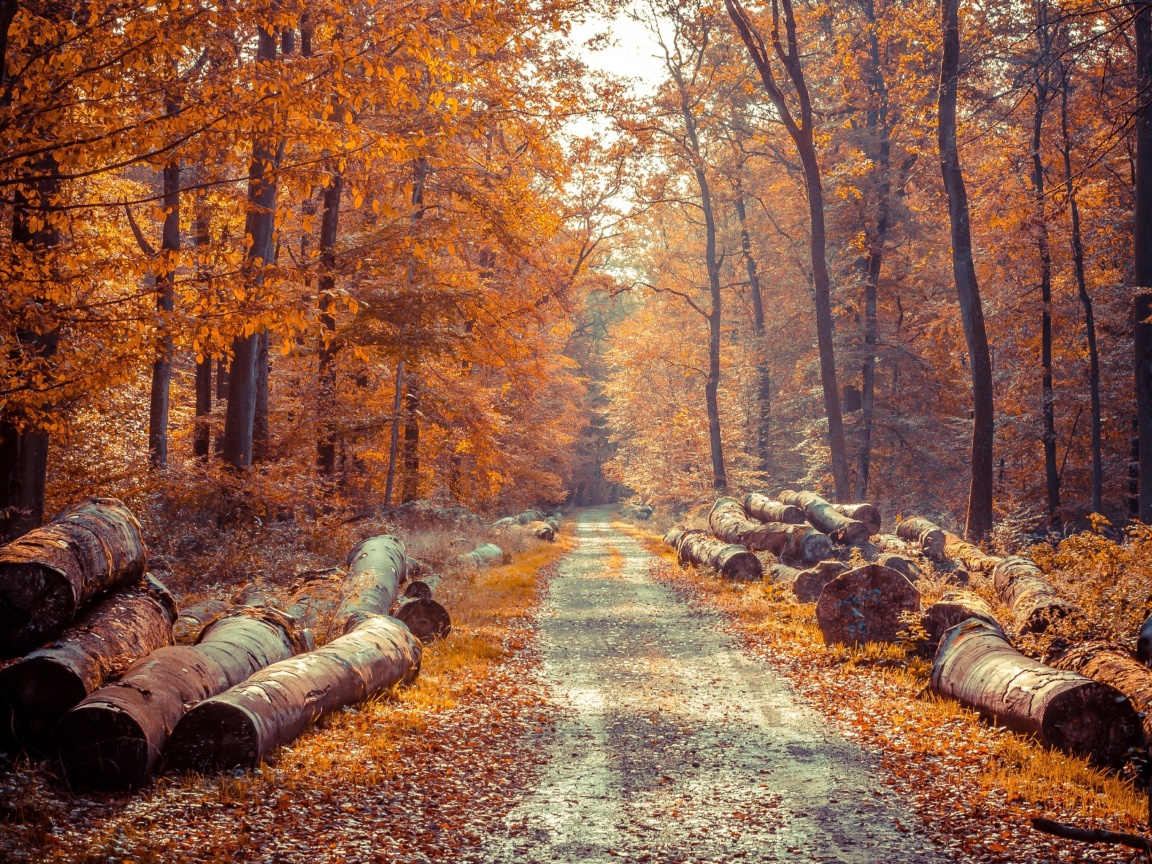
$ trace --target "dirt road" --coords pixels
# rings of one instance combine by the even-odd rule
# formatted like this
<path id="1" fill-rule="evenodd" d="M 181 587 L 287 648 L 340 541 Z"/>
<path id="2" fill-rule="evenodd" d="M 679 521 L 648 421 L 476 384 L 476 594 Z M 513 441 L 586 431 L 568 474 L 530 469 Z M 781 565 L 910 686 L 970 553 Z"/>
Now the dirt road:
<path id="1" fill-rule="evenodd" d="M 933 862 L 945 860 L 913 828 L 914 818 L 878 783 L 876 761 L 823 725 L 818 715 L 797 702 L 786 685 L 760 663 L 744 656 L 710 618 L 697 614 L 646 575 L 654 557 L 630 537 L 611 527 L 607 509 L 582 512 L 576 528 L 580 546 L 561 563 L 540 616 L 547 683 L 568 709 L 557 730 L 541 782 L 512 810 L 504 829 L 489 837 L 481 857 L 487 862 L 704 861 Z"/>

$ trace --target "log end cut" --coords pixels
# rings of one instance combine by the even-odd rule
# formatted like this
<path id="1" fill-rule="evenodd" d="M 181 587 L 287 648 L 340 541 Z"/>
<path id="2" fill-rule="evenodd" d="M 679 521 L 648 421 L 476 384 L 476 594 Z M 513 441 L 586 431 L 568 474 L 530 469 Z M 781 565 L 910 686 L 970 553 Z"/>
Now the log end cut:
<path id="1" fill-rule="evenodd" d="M 203 773 L 235 767 L 249 767 L 256 763 L 261 750 L 257 719 L 242 707 L 225 701 L 209 700 L 199 705 L 184 716 L 173 731 L 166 752 L 166 767 L 176 770 Z"/>
<path id="2" fill-rule="evenodd" d="M 824 587 L 835 578 L 850 569 L 844 562 L 833 560 L 821 562 L 813 567 L 799 572 L 792 583 L 792 590 L 797 599 L 801 602 L 815 602 L 819 597 Z"/>
<path id="3" fill-rule="evenodd" d="M 434 640 L 446 637 L 451 631 L 451 622 L 449 614 L 442 605 L 429 597 L 424 597 L 411 600 L 400 607 L 394 616 L 404 623 L 412 633 L 423 643 L 427 644 Z"/>
<path id="4" fill-rule="evenodd" d="M 128 712 L 81 706 L 65 714 L 56 728 L 55 740 L 58 758 L 70 786 L 105 791 L 137 790 L 148 782 L 160 754 L 150 754 L 146 732 Z"/>
<path id="5" fill-rule="evenodd" d="M 0 692 L 12 716 L 4 718 L 5 724 L 12 727 L 20 739 L 37 744 L 49 741 L 57 723 L 64 714 L 89 695 L 83 679 L 76 671 L 46 657 L 33 657 L 0 671 Z"/>
<path id="6" fill-rule="evenodd" d="M 905 627 L 901 617 L 904 613 L 918 611 L 920 607 L 920 592 L 902 574 L 881 565 L 869 564 L 841 574 L 826 584 L 820 594 L 816 608 L 817 620 L 826 644 L 843 644 L 852 645 L 870 642 L 896 643 Z"/>
<path id="7" fill-rule="evenodd" d="M 1103 764 L 1115 766 L 1123 764 L 1140 741 L 1143 734 L 1141 722 L 1131 703 L 1112 687 L 1097 681 L 1091 684 L 1064 691 L 1053 698 L 1044 713 L 1042 738 L 1058 748 L 1073 753 L 1087 754 Z"/>

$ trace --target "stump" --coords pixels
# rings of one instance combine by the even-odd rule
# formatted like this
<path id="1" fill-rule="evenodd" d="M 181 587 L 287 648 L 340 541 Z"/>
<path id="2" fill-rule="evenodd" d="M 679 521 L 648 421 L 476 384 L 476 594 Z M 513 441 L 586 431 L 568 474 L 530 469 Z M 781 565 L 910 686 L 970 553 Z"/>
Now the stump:
<path id="1" fill-rule="evenodd" d="M 811 568 L 799 572 L 792 582 L 791 588 L 794 594 L 800 602 L 813 602 L 817 601 L 825 585 L 841 574 L 847 572 L 850 568 L 842 562 L 835 560 L 822 561 Z"/>
<path id="2" fill-rule="evenodd" d="M 1001 599 L 1010 609 L 1017 632 L 1037 634 L 1044 632 L 1053 622 L 1065 617 L 1073 617 L 1083 614 L 1079 608 L 1064 600 L 1042 576 L 1042 572 L 1032 559 L 1021 556 L 1011 556 L 999 562 L 993 569 L 994 584 Z"/>
<path id="3" fill-rule="evenodd" d="M 786 524 L 802 524 L 807 521 L 803 510 L 798 507 L 784 504 L 760 493 L 753 492 L 746 495 L 743 502 L 743 506 L 749 517 L 765 522 L 772 522 Z"/>
<path id="4" fill-rule="evenodd" d="M 347 634 L 314 651 L 275 664 L 251 676 L 247 681 L 195 706 L 180 720 L 173 732 L 167 759 L 172 768 L 200 771 L 258 765 L 272 750 L 293 740 L 324 715 L 342 707 L 363 701 L 372 695 L 400 683 L 410 683 L 419 672 L 421 645 L 402 623 L 386 616 L 366 616 Z"/>
<path id="5" fill-rule="evenodd" d="M 798 492 L 787 490 L 778 495 L 780 502 L 801 508 L 812 525 L 830 537 L 834 542 L 849 545 L 867 539 L 869 531 L 863 522 L 846 517 L 827 501 L 813 493 L 804 491 Z"/>
<path id="6" fill-rule="evenodd" d="M 196 645 L 161 648 L 133 664 L 119 681 L 95 691 L 66 714 L 57 726 L 54 745 L 70 786 L 91 787 L 108 790 L 134 789 L 144 785 L 158 768 L 169 732 L 188 708 L 233 686 L 260 669 L 310 648 L 303 640 L 292 617 L 265 607 L 241 607 L 207 626 Z"/>
<path id="7" fill-rule="evenodd" d="M 897 524 L 896 533 L 898 537 L 916 545 L 924 554 L 934 558 L 938 558 L 944 555 L 946 542 L 945 532 L 929 520 L 918 517 L 903 520 Z"/>
<path id="8" fill-rule="evenodd" d="M 1137 712 L 1141 713 L 1145 740 L 1152 740 L 1152 671 L 1138 661 L 1124 648 L 1104 641 L 1093 641 L 1072 646 L 1062 646 L 1049 655 L 1048 662 L 1055 668 L 1079 673 L 1114 688 L 1127 697 Z"/>
<path id="9" fill-rule="evenodd" d="M 0 657 L 17 657 L 59 636 L 89 601 L 109 590 L 139 582 L 146 570 L 146 551 L 138 521 L 122 502 L 112 498 L 88 498 L 44 525 L 0 547 Z"/>
<path id="10" fill-rule="evenodd" d="M 875 506 L 869 503 L 857 503 L 855 504 L 833 504 L 834 509 L 846 517 L 864 523 L 868 531 L 869 536 L 881 533 L 882 520 L 880 512 Z"/>
<path id="11" fill-rule="evenodd" d="M 941 641 L 932 669 L 930 687 L 933 692 L 954 699 L 1014 731 L 1034 736 L 1046 745 L 1090 758 L 1103 765 L 1118 766 L 1127 760 L 1130 750 L 1140 744 L 1143 727 L 1131 703 L 1116 689 L 1075 672 L 1054 669 L 1021 654 L 1011 646 L 1000 631 L 982 620 L 970 619 L 949 630 Z"/>
<path id="12" fill-rule="evenodd" d="M 133 662 L 157 649 L 173 644 L 172 625 L 177 613 L 175 600 L 163 585 L 150 576 L 140 585 L 117 589 L 90 607 L 56 640 L 0 671 L 0 695 L 12 711 L 6 722 L 19 739 L 38 748 L 47 748 L 57 723 L 64 714 L 110 679 L 123 673 Z"/>
<path id="13" fill-rule="evenodd" d="M 737 581 L 758 581 L 762 578 L 763 570 L 758 558 L 744 547 L 737 544 L 728 544 L 710 536 L 705 532 L 697 530 L 685 531 L 679 542 L 678 559 L 682 567 L 689 563 L 701 567 L 712 567 L 726 579 Z"/>
<path id="14" fill-rule="evenodd" d="M 902 574 L 877 564 L 870 564 L 846 572 L 829 581 L 820 593 L 816 608 L 817 621 L 826 644 L 840 644 L 853 645 L 871 642 L 894 643 L 899 641 L 900 634 L 905 628 L 901 620 L 903 613 L 919 611 L 920 605 L 920 593 Z"/>

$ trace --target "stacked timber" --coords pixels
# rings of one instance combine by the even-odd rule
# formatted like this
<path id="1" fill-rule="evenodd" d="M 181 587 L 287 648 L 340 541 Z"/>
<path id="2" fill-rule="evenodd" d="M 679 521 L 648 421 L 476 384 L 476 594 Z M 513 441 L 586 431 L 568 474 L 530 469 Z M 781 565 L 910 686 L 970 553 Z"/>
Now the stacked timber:
<path id="1" fill-rule="evenodd" d="M 972 618 L 946 632 L 935 657 L 929 686 L 934 693 L 952 698 L 1015 731 L 1036 736 L 1042 743 L 1071 753 L 1087 756 L 1100 763 L 1114 766 L 1122 764 L 1142 739 L 1142 725 L 1131 702 L 1116 688 L 1073 671 L 1057 670 L 1025 656 L 1010 646 L 1002 631 L 986 622 Z"/>
<path id="2" fill-rule="evenodd" d="M 238 607 L 206 627 L 195 646 L 163 647 L 132 664 L 121 679 L 92 693 L 61 718 L 56 730 L 56 750 L 70 785 L 115 790 L 141 787 L 159 767 L 168 736 L 186 709 L 243 681 L 259 669 L 309 649 L 293 618 L 269 607 Z"/>
<path id="3" fill-rule="evenodd" d="M 882 519 L 878 508 L 869 503 L 856 503 L 854 504 L 832 504 L 834 509 L 849 519 L 862 522 L 867 529 L 869 536 L 881 533 Z"/>
<path id="4" fill-rule="evenodd" d="M 711 567 L 727 579 L 735 581 L 759 581 L 763 574 L 762 566 L 758 558 L 744 546 L 721 541 L 700 530 L 689 530 L 682 533 L 678 542 L 678 560 L 682 568 L 690 564 L 700 567 Z"/>
<path id="5" fill-rule="evenodd" d="M 919 517 L 915 517 L 898 523 L 896 531 L 898 537 L 917 546 L 923 554 L 935 558 L 940 558 L 945 554 L 946 537 L 945 532 L 929 520 Z"/>
<path id="6" fill-rule="evenodd" d="M 900 573 L 876 564 L 869 564 L 838 575 L 824 586 L 817 601 L 816 610 L 817 621 L 826 644 L 856 645 L 871 642 L 896 643 L 904 629 L 902 615 L 920 610 L 920 592 Z"/>
<path id="7" fill-rule="evenodd" d="M 174 599 L 165 587 L 149 575 L 142 583 L 112 591 L 90 607 L 56 639 L 0 671 L 0 704 L 6 704 L 9 715 L 2 720 L 18 739 L 39 748 L 47 747 L 57 723 L 64 714 L 112 678 L 122 673 L 138 659 L 160 648 L 173 644 L 173 624 L 177 611 Z"/>
<path id="8" fill-rule="evenodd" d="M 716 537 L 728 543 L 741 545 L 752 551 L 766 551 L 803 562 L 821 561 L 832 553 L 832 542 L 827 536 L 804 525 L 754 521 L 748 518 L 743 505 L 734 498 L 721 498 L 714 503 L 709 515 L 709 526 Z"/>
<path id="9" fill-rule="evenodd" d="M 803 510 L 808 521 L 816 528 L 830 537 L 834 542 L 849 545 L 866 540 L 869 534 L 867 526 L 861 521 L 845 516 L 827 501 L 811 492 L 786 490 L 777 497 L 782 503 L 795 506 Z"/>
<path id="10" fill-rule="evenodd" d="M 791 505 L 784 504 L 763 494 L 754 492 L 746 495 L 743 502 L 743 506 L 749 517 L 764 522 L 773 522 L 787 524 L 802 524 L 806 522 L 806 516 L 801 508 Z"/>
<path id="11" fill-rule="evenodd" d="M 975 545 L 951 533 L 945 533 L 944 556 L 959 561 L 968 572 L 990 575 L 1000 561 L 999 557 L 989 555 Z"/>
<path id="12" fill-rule="evenodd" d="M 1080 609 L 1062 598 L 1042 576 L 1040 569 L 1031 559 L 1021 556 L 1010 556 L 997 563 L 993 570 L 993 579 L 998 594 L 1011 611 L 1017 633 L 1042 633 L 1055 621 L 1065 617 L 1074 617 L 1082 614 Z"/>
<path id="13" fill-rule="evenodd" d="M 124 504 L 114 498 L 88 498 L 44 525 L 0 547 L 0 657 L 16 657 L 61 635 L 88 602 L 109 590 L 138 583 L 145 574 L 147 556 L 140 524 Z"/>
<path id="14" fill-rule="evenodd" d="M 1051 653 L 1046 660 L 1055 668 L 1079 673 L 1114 688 L 1128 698 L 1143 719 L 1145 741 L 1152 740 L 1152 670 L 1138 661 L 1124 648 L 1104 641 L 1092 641 L 1072 646 L 1062 646 Z"/>
<path id="15" fill-rule="evenodd" d="M 548 517 L 544 512 L 538 509 L 532 508 L 514 516 L 504 517 L 495 521 L 492 528 L 502 529 L 517 526 L 524 526 L 536 522 L 545 521 Z"/>

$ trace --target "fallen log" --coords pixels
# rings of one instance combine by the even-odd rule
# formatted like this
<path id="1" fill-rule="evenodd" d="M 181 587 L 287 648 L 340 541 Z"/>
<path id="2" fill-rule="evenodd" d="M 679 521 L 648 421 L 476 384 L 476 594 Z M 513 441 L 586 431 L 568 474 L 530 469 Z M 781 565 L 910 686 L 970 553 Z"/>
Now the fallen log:
<path id="1" fill-rule="evenodd" d="M 359 702 L 399 683 L 410 683 L 419 672 L 421 645 L 402 623 L 385 616 L 366 616 L 347 634 L 316 650 L 273 665 L 251 676 L 247 681 L 193 707 L 175 726 L 166 759 L 173 768 L 200 771 L 237 766 L 256 766 L 277 747 L 289 743 L 328 712 Z"/>
<path id="2" fill-rule="evenodd" d="M 213 599 L 181 608 L 179 616 L 174 623 L 172 629 L 175 644 L 193 644 L 206 626 L 228 611 L 230 604 L 223 600 Z"/>
<path id="3" fill-rule="evenodd" d="M 1051 835 L 1080 842 L 1120 845 L 1140 851 L 1147 855 L 1152 855 L 1152 839 L 1137 835 L 1101 829 L 1085 829 L 1040 817 L 1033 817 L 1030 822 L 1035 830 Z"/>
<path id="4" fill-rule="evenodd" d="M 1138 660 L 1146 665 L 1152 665 L 1152 614 L 1144 622 L 1138 635 L 1136 650 L 1136 656 Z"/>
<path id="5" fill-rule="evenodd" d="M 1114 688 L 1075 672 L 1053 669 L 1014 650 L 1000 630 L 979 619 L 968 619 L 945 633 L 935 657 L 929 686 L 932 692 L 954 699 L 1012 730 L 1037 737 L 1042 743 L 1071 753 L 1088 756 L 1101 763 L 1114 766 L 1124 763 L 1131 749 L 1139 745 L 1142 735 L 1141 723 L 1131 703 Z"/>
<path id="6" fill-rule="evenodd" d="M 817 621 L 826 644 L 840 644 L 853 645 L 871 642 L 896 643 L 904 626 L 901 617 L 904 613 L 918 611 L 920 607 L 920 594 L 907 578 L 895 571 L 877 564 L 869 564 L 841 574 L 824 585 L 817 601 L 816 610 Z"/>
<path id="7" fill-rule="evenodd" d="M 241 607 L 216 620 L 204 630 L 197 645 L 162 648 L 134 663 L 119 681 L 95 691 L 66 714 L 56 727 L 55 750 L 70 785 L 113 790 L 139 788 L 157 771 L 169 733 L 188 708 L 229 689 L 260 669 L 309 649 L 291 616 L 266 607 Z"/>
<path id="8" fill-rule="evenodd" d="M 60 635 L 87 602 L 109 590 L 138 582 L 144 576 L 147 556 L 140 525 L 126 506 L 114 498 L 88 498 L 44 525 L 0 547 L 0 657 L 16 657 Z"/>
<path id="9" fill-rule="evenodd" d="M 1152 671 L 1132 657 L 1130 653 L 1122 647 L 1105 641 L 1092 641 L 1071 646 L 1062 646 L 1051 652 L 1046 659 L 1050 665 L 1057 669 L 1077 672 L 1094 680 L 1113 687 L 1129 699 L 1133 706 L 1142 716 L 1145 740 L 1152 740 Z"/>
<path id="10" fill-rule="evenodd" d="M 981 620 L 999 632 L 1005 633 L 990 605 L 979 596 L 970 592 L 958 591 L 946 594 L 938 601 L 930 605 L 921 616 L 922 625 L 928 637 L 933 657 L 941 640 L 946 632 L 964 621 L 971 619 Z"/>
<path id="11" fill-rule="evenodd" d="M 405 573 L 407 578 L 412 579 L 423 579 L 428 576 L 434 574 L 432 567 L 423 561 L 408 557 L 406 561 Z"/>
<path id="12" fill-rule="evenodd" d="M 63 715 L 110 679 L 124 672 L 133 662 L 159 648 L 173 644 L 172 624 L 177 615 L 176 601 L 165 587 L 149 575 L 141 584 L 118 589 L 110 593 L 90 607 L 55 641 L 38 649 L 0 672 L 0 694 L 11 712 L 5 721 L 20 740 L 39 748 L 47 747 L 57 723 Z"/>
<path id="13" fill-rule="evenodd" d="M 752 551 L 768 551 L 804 562 L 821 561 L 832 553 L 833 547 L 831 539 L 806 525 L 758 522 L 748 519 L 741 504 L 733 498 L 721 498 L 714 503 L 709 515 L 709 524 L 714 536 L 726 542 L 741 545 Z"/>
<path id="14" fill-rule="evenodd" d="M 994 584 L 1001 599 L 1010 609 L 1017 632 L 1037 634 L 1044 632 L 1054 621 L 1067 617 L 1073 617 L 1083 614 L 1079 608 L 1063 599 L 1042 576 L 1042 572 L 1032 559 L 1021 556 L 1011 556 L 1002 560 L 994 567 L 993 574 Z"/>
<path id="15" fill-rule="evenodd" d="M 407 583 L 403 591 L 403 597 L 407 599 L 430 599 L 434 596 L 431 586 L 426 582 L 419 580 L 412 580 Z"/>
<path id="16" fill-rule="evenodd" d="M 547 542 L 554 542 L 556 533 L 556 529 L 547 521 L 542 520 L 530 523 L 526 526 L 535 538 Z"/>
<path id="17" fill-rule="evenodd" d="M 387 615 L 396 597 L 400 584 L 405 580 L 406 566 L 405 546 L 395 535 L 379 535 L 361 542 L 350 553 L 348 559 L 348 585 L 344 599 L 335 612 L 336 632 L 347 633 L 366 616 Z"/>
<path id="18" fill-rule="evenodd" d="M 875 563 L 888 567 L 900 573 L 913 583 L 920 579 L 922 574 L 919 568 L 913 560 L 897 553 L 882 553 L 876 557 Z"/>
<path id="19" fill-rule="evenodd" d="M 914 544 L 926 555 L 937 559 L 945 554 L 946 536 L 944 531 L 929 520 L 921 517 L 916 517 L 900 521 L 896 527 L 896 533 L 899 538 Z"/>
<path id="20" fill-rule="evenodd" d="M 778 497 L 781 502 L 802 508 L 809 522 L 820 531 L 828 535 L 834 542 L 849 545 L 867 539 L 869 531 L 862 521 L 848 518 L 838 511 L 827 501 L 811 492 L 784 490 Z"/>
<path id="21" fill-rule="evenodd" d="M 800 602 L 812 602 L 817 601 L 825 585 L 851 568 L 842 562 L 834 560 L 827 560 L 819 563 L 808 569 L 799 572 L 793 581 L 791 587 L 794 594 Z"/>
<path id="22" fill-rule="evenodd" d="M 347 573 L 335 567 L 299 573 L 292 588 L 293 594 L 284 611 L 295 619 L 298 627 L 306 629 L 312 633 L 314 643 L 318 645 L 326 644 L 341 634 L 343 622 L 337 622 L 336 611 L 343 599 L 348 581 Z"/>
<path id="23" fill-rule="evenodd" d="M 681 527 L 673 527 L 662 537 L 662 542 L 677 551 L 679 542 L 686 530 Z"/>
<path id="24" fill-rule="evenodd" d="M 758 581 L 762 578 L 763 570 L 758 558 L 746 548 L 740 545 L 727 543 L 717 539 L 700 530 L 685 531 L 681 538 L 678 547 L 678 558 L 681 568 L 690 563 L 699 567 L 711 567 L 721 574 L 723 578 L 735 581 Z"/>
<path id="25" fill-rule="evenodd" d="M 878 508 L 869 503 L 857 503 L 855 504 L 835 504 L 831 505 L 834 509 L 849 519 L 860 521 L 867 527 L 869 536 L 881 533 L 882 518 Z"/>
<path id="26" fill-rule="evenodd" d="M 479 568 L 483 567 L 492 566 L 505 561 L 506 553 L 493 543 L 484 543 L 465 555 L 460 556 L 460 562 Z"/>
<path id="27" fill-rule="evenodd" d="M 997 564 L 1002 560 L 998 557 L 989 555 L 975 545 L 970 543 L 956 535 L 946 532 L 945 537 L 944 556 L 958 561 L 970 572 L 987 575 L 991 574 Z"/>
<path id="28" fill-rule="evenodd" d="M 795 581 L 804 571 L 791 566 L 782 562 L 777 562 L 768 565 L 765 571 L 765 577 L 777 583 L 790 588 Z"/>
<path id="29" fill-rule="evenodd" d="M 807 521 L 804 512 L 800 507 L 784 504 L 760 493 L 753 492 L 746 495 L 743 502 L 743 506 L 749 517 L 765 522 L 772 522 L 786 524 L 802 524 Z"/>

